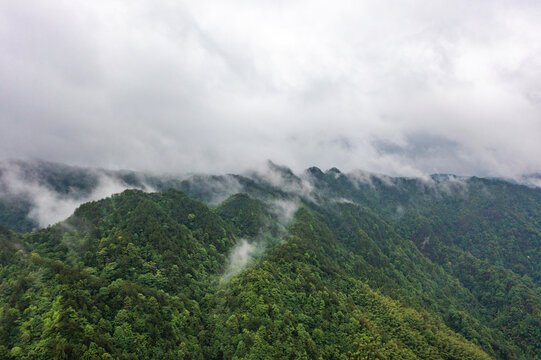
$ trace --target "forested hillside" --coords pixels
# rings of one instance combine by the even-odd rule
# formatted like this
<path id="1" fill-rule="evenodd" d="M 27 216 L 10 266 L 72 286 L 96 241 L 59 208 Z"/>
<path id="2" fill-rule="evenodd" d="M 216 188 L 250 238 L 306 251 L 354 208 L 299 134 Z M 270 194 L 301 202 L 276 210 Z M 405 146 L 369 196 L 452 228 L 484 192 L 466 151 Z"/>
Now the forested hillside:
<path id="1" fill-rule="evenodd" d="M 108 174 L 127 186 L 151 191 L 127 190 L 107 198 L 84 203 L 66 220 L 33 232 L 31 213 L 36 204 L 27 192 L 10 193 L 4 181 L 0 212 L 0 353 L 0 359 L 270 359 L 541 359 L 541 190 L 500 180 L 439 175 L 424 179 L 394 178 L 358 172 L 345 174 L 334 168 L 325 172 L 313 167 L 300 175 L 271 163 L 265 169 L 237 175 L 178 178 L 122 172 Z M 59 168 L 32 174 L 33 184 L 73 199 L 91 193 L 98 182 L 81 178 L 96 172 Z"/>

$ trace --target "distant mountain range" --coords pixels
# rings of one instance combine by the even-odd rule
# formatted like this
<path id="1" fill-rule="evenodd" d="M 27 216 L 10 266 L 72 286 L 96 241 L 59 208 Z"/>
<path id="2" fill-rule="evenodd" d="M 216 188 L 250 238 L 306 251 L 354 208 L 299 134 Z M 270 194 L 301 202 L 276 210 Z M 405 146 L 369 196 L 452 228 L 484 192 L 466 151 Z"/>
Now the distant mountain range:
<path id="1" fill-rule="evenodd" d="M 150 192 L 172 188 L 184 191 L 192 197 L 213 206 L 235 193 L 256 191 L 256 187 L 269 185 L 279 188 L 283 182 L 287 189 L 279 189 L 295 195 L 297 190 L 319 193 L 323 190 L 313 186 L 323 174 L 329 174 L 346 178 L 353 184 L 397 184 L 413 181 L 423 184 L 431 180 L 441 188 L 458 181 L 467 181 L 470 177 L 447 174 L 433 174 L 426 178 L 402 178 L 360 171 L 356 171 L 346 174 L 334 167 L 324 172 L 316 167 L 310 168 L 300 175 L 296 175 L 288 168 L 269 161 L 262 167 L 239 175 L 171 174 L 157 174 L 124 170 L 111 170 L 71 166 L 38 160 L 34 161 L 11 160 L 0 163 L 0 223 L 18 232 L 28 232 L 60 221 L 69 216 L 78 205 L 90 200 L 97 200 L 127 189 L 138 189 Z M 494 178 L 485 179 L 532 187 L 541 187 L 541 174 L 525 175 L 518 179 Z"/>

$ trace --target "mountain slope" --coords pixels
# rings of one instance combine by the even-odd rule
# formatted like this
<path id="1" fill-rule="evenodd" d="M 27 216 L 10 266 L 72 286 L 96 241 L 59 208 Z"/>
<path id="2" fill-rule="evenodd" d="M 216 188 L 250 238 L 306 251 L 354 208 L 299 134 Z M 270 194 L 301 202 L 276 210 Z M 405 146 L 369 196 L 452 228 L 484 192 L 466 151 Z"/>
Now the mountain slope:
<path id="1" fill-rule="evenodd" d="M 18 234 L 0 227 L 0 358 L 109 358 L 296 358 L 541 359 L 541 296 L 539 273 L 541 191 L 497 180 L 440 176 L 427 179 L 388 178 L 369 174 L 344 174 L 335 168 L 325 172 L 313 167 L 300 176 L 283 167 L 271 166 L 267 171 L 240 175 L 197 177 L 174 184 L 188 189 L 191 195 L 172 189 L 151 193 L 131 189 L 108 198 L 83 204 L 64 222 L 27 234 Z M 210 201 L 217 206 L 213 209 L 189 196 Z"/>

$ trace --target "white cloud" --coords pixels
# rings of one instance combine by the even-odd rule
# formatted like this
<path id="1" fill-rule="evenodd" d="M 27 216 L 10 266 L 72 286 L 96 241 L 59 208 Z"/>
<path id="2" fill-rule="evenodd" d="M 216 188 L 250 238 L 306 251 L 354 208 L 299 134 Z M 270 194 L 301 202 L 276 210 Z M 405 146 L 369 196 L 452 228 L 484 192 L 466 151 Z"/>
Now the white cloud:
<path id="1" fill-rule="evenodd" d="M 275 199 L 268 201 L 270 211 L 274 213 L 278 218 L 279 222 L 284 226 L 290 225 L 293 221 L 296 213 L 300 206 L 300 201 L 294 200 L 289 200 Z"/>
<path id="2" fill-rule="evenodd" d="M 16 165 L 7 163 L 1 170 L 1 183 L 0 196 L 10 195 L 21 196 L 30 201 L 31 207 L 28 217 L 36 221 L 40 227 L 45 227 L 66 219 L 73 214 L 74 210 L 81 204 L 89 201 L 98 200 L 123 191 L 130 187 L 118 179 L 96 171 L 97 183 L 88 194 L 78 191 L 74 189 L 66 194 L 60 193 L 39 182 L 38 179 L 33 179 L 24 175 Z M 145 186 L 142 190 L 151 191 L 153 190 Z"/>
<path id="3" fill-rule="evenodd" d="M 346 171 L 358 168 L 396 175 L 417 175 L 434 172 L 515 176 L 541 169 L 541 142 L 539 62 L 541 55 L 541 4 L 533 1 L 378 2 L 358 1 L 217 1 L 59 1 L 1 1 L 0 6 L 0 101 L 4 106 L 1 113 L 0 152 L 4 157 L 37 156 L 48 160 L 103 167 L 185 172 L 239 172 L 268 158 L 300 170 L 312 165 L 328 168 L 334 166 Z"/>
<path id="4" fill-rule="evenodd" d="M 255 258 L 260 255 L 264 252 L 265 248 L 264 244 L 261 242 L 249 242 L 245 239 L 241 239 L 233 248 L 230 253 L 228 265 L 226 269 L 222 278 L 223 281 L 228 281 L 234 276 L 238 274 L 246 268 L 253 261 L 255 261 Z"/>

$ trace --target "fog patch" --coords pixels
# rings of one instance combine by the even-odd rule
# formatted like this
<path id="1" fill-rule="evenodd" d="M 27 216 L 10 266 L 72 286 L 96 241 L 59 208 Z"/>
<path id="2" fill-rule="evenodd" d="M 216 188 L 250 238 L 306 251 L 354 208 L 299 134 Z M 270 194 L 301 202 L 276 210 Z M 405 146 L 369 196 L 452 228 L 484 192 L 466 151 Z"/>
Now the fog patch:
<path id="1" fill-rule="evenodd" d="M 374 186 L 372 179 L 372 174 L 369 172 L 361 170 L 354 170 L 347 175 L 347 177 L 352 184 L 358 189 L 361 185 L 367 185 L 373 188 Z"/>
<path id="2" fill-rule="evenodd" d="M 378 182 L 389 187 L 396 187 L 395 178 L 387 175 L 376 173 L 369 172 L 362 170 L 354 170 L 347 174 L 347 178 L 351 181 L 356 188 L 358 188 L 363 185 L 367 185 L 372 188 L 375 188 Z"/>
<path id="3" fill-rule="evenodd" d="M 0 196 L 4 197 L 11 196 L 20 197 L 28 201 L 32 205 L 27 216 L 38 223 L 39 227 L 45 227 L 65 219 L 71 215 L 77 207 L 86 202 L 101 199 L 133 187 L 126 184 L 120 180 L 99 172 L 92 173 L 97 176 L 97 181 L 95 186 L 87 192 L 83 193 L 72 188 L 68 189 L 68 193 L 60 193 L 54 190 L 42 183 L 38 182 L 38 179 L 25 177 L 17 166 L 9 166 L 2 169 L 1 178 L 2 184 Z M 137 188 L 144 191 L 152 191 L 153 189 L 146 185 Z"/>
<path id="4" fill-rule="evenodd" d="M 442 192 L 447 195 L 451 196 L 455 196 L 466 197 L 468 193 L 469 189 L 468 180 L 470 179 L 467 177 L 450 176 L 449 178 L 443 181 L 436 182 L 438 191 Z"/>
<path id="5" fill-rule="evenodd" d="M 401 220 L 404 216 L 406 212 L 405 208 L 401 205 L 398 205 L 394 214 L 395 221 L 396 220 Z"/>
<path id="6" fill-rule="evenodd" d="M 349 199 L 345 198 L 338 198 L 334 200 L 338 203 L 352 204 L 355 204 L 355 202 Z"/>
<path id="7" fill-rule="evenodd" d="M 541 188 L 541 174 L 531 174 L 522 176 L 517 180 L 514 181 L 518 183 L 520 183 L 519 184 L 534 188 Z"/>
<path id="8" fill-rule="evenodd" d="M 130 187 L 116 179 L 100 175 L 97 186 L 89 195 L 82 198 L 74 198 L 69 196 L 62 196 L 44 187 L 33 184 L 29 184 L 28 188 L 33 207 L 28 215 L 30 218 L 36 220 L 41 228 L 60 221 L 71 215 L 77 207 L 84 203 L 105 198 L 113 194 L 122 192 Z"/>
<path id="9" fill-rule="evenodd" d="M 430 243 L 430 236 L 426 236 L 423 240 L 420 246 L 422 251 L 423 250 L 424 250 L 426 246 Z"/>
<path id="10" fill-rule="evenodd" d="M 426 187 L 431 187 L 435 185 L 436 183 L 436 181 L 429 175 L 421 175 L 419 176 L 413 177 L 413 179 L 417 180 L 419 183 Z"/>
<path id="11" fill-rule="evenodd" d="M 277 216 L 279 223 L 284 226 L 288 226 L 293 222 L 295 214 L 300 206 L 300 201 L 296 200 L 273 199 L 275 200 L 269 200 L 268 203 L 270 212 Z"/>
<path id="12" fill-rule="evenodd" d="M 254 264 L 259 256 L 262 255 L 266 247 L 262 241 L 250 242 L 245 239 L 241 239 L 233 248 L 230 253 L 227 266 L 222 277 L 221 281 L 229 281 L 233 277 L 241 272 L 249 266 Z"/>
<path id="13" fill-rule="evenodd" d="M 182 185 L 183 189 L 197 197 L 211 206 L 217 206 L 232 195 L 242 192 L 243 187 L 235 176 L 231 175 L 214 176 L 206 175 L 194 175 L 183 181 L 185 185 L 189 188 L 187 189 Z"/>
<path id="14" fill-rule="evenodd" d="M 409 180 L 413 180 L 417 190 L 422 192 L 427 191 L 431 191 L 437 194 L 455 195 L 458 194 L 464 195 L 467 190 L 470 177 L 447 174 L 422 175 L 411 177 L 394 177 L 382 174 L 373 173 L 361 170 L 355 170 L 347 174 L 347 177 L 354 186 L 358 189 L 363 185 L 368 186 L 372 189 L 376 189 L 378 184 L 404 190 L 404 181 Z"/>
<path id="15" fill-rule="evenodd" d="M 293 173 L 289 168 L 275 164 L 271 161 L 267 161 L 262 165 L 251 169 L 245 172 L 244 175 L 254 180 L 268 185 L 284 192 L 308 199 L 313 199 L 312 194 L 314 187 L 310 182 L 308 177 L 300 177 Z"/>

